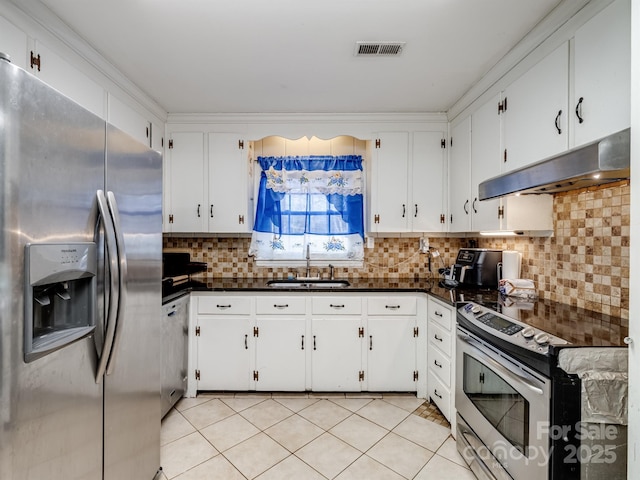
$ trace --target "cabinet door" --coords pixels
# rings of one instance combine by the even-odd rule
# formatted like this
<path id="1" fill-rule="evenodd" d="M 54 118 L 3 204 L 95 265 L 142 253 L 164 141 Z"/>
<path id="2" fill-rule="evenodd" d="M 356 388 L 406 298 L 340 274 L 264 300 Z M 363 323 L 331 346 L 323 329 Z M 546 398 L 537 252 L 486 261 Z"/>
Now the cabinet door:
<path id="1" fill-rule="evenodd" d="M 568 42 L 566 42 L 548 55 L 505 89 L 503 103 L 507 101 L 507 107 L 503 114 L 504 136 L 504 145 L 507 160 L 503 166 L 503 171 L 511 171 L 566 150 L 568 146 L 568 73 L 569 69 Z"/>
<path id="2" fill-rule="evenodd" d="M 252 376 L 251 347 L 250 335 L 253 335 L 249 317 L 212 316 L 198 316 L 198 325 L 200 329 L 200 335 L 196 337 L 197 341 L 197 368 L 200 372 L 200 379 L 197 383 L 197 390 L 237 390 L 244 391 L 249 390 Z"/>
<path id="3" fill-rule="evenodd" d="M 313 391 L 361 391 L 361 386 L 359 376 L 362 366 L 362 339 L 360 335 L 361 317 L 348 317 L 336 315 L 312 319 L 312 338 L 309 346 L 312 350 L 311 361 L 311 385 Z"/>
<path id="4" fill-rule="evenodd" d="M 250 232 L 252 228 L 251 218 L 249 214 L 249 193 L 248 157 L 244 148 L 244 143 L 240 144 L 238 134 L 230 133 L 209 133 L 209 203 L 207 208 L 208 230 L 213 233 L 243 233 Z"/>
<path id="5" fill-rule="evenodd" d="M 365 376 L 369 391 L 416 391 L 416 381 L 413 375 L 416 370 L 416 339 L 414 335 L 414 329 L 416 325 L 415 317 L 369 318 L 366 331 L 367 369 Z"/>
<path id="6" fill-rule="evenodd" d="M 36 54 L 40 55 L 40 70 L 36 66 L 30 70 L 42 80 L 91 112 L 102 118 L 106 118 L 105 105 L 105 93 L 104 89 L 71 63 L 65 59 L 41 42 L 36 41 Z"/>
<path id="7" fill-rule="evenodd" d="M 497 95 L 472 114 L 471 121 L 471 189 L 472 231 L 499 230 L 498 210 L 500 205 L 500 199 L 478 201 L 478 185 L 484 181 L 500 174 L 501 164 L 501 156 L 500 133 L 501 125 L 498 113 L 498 105 L 501 95 Z"/>
<path id="8" fill-rule="evenodd" d="M 371 224 L 372 230 L 376 232 L 407 232 L 409 228 L 408 218 L 410 214 L 407 191 L 408 185 L 409 143 L 409 132 L 387 132 L 379 134 L 380 146 L 375 148 L 374 157 L 373 185 L 372 200 L 373 204 Z"/>
<path id="9" fill-rule="evenodd" d="M 470 181 L 471 177 L 470 167 L 471 117 L 467 117 L 459 123 L 452 127 L 451 132 L 449 167 L 449 232 L 466 232 L 470 231 L 471 221 Z"/>
<path id="10" fill-rule="evenodd" d="M 203 133 L 197 132 L 174 132 L 170 134 L 168 150 L 170 176 L 169 181 L 171 200 L 168 223 L 169 231 L 174 232 L 204 232 L 206 223 L 206 205 L 204 197 L 205 181 Z"/>
<path id="11" fill-rule="evenodd" d="M 631 19 L 630 0 L 617 0 L 576 31 L 574 48 L 575 68 L 574 91 L 572 106 L 572 124 L 574 132 L 574 146 L 585 144 L 629 127 L 630 123 L 630 75 L 631 43 L 630 38 Z"/>
<path id="12" fill-rule="evenodd" d="M 108 121 L 115 126 L 127 133 L 134 138 L 145 145 L 151 147 L 151 124 L 146 118 L 131 107 L 110 93 L 108 96 Z"/>
<path id="13" fill-rule="evenodd" d="M 256 324 L 258 328 L 258 334 L 256 340 L 256 369 L 257 375 L 256 390 L 267 391 L 305 391 L 305 351 L 308 346 L 308 342 L 305 338 L 305 316 L 294 316 L 288 317 L 284 316 L 279 318 L 264 318 L 258 317 Z"/>
<path id="14" fill-rule="evenodd" d="M 4 53 L 10 56 L 11 63 L 12 63 L 23 69 L 27 69 L 27 34 L 15 26 L 3 17 L 0 16 L 0 52 Z"/>
<path id="15" fill-rule="evenodd" d="M 412 170 L 411 174 L 412 190 L 412 201 L 409 208 L 409 213 L 411 221 L 411 230 L 415 232 L 431 232 L 444 231 L 447 223 L 441 222 L 441 218 L 445 213 L 444 209 L 445 179 L 445 150 L 441 144 L 445 137 L 444 132 L 413 132 Z"/>

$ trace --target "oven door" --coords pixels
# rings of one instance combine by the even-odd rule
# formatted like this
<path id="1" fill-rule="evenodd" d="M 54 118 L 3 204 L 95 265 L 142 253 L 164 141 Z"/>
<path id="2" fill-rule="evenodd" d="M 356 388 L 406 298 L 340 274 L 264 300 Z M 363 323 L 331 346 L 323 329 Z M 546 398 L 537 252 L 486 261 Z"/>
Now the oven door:
<path id="1" fill-rule="evenodd" d="M 518 480 L 533 479 L 549 479 L 549 435 L 551 380 L 529 369 L 511 357 L 501 353 L 494 347 L 484 342 L 474 335 L 458 327 L 456 349 L 456 409 L 463 420 L 458 435 L 458 448 L 467 461 L 475 460 L 481 464 L 484 472 L 491 471 L 494 478 L 506 478 L 505 473 Z"/>

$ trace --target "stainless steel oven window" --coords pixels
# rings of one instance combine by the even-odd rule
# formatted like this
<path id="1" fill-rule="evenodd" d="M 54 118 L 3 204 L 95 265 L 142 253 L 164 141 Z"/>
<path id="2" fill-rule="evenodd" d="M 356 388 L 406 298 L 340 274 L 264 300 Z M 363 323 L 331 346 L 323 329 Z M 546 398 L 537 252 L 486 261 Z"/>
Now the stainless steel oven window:
<path id="1" fill-rule="evenodd" d="M 530 407 L 529 401 L 512 387 L 497 373 L 468 354 L 464 354 L 463 379 L 463 389 L 465 394 L 478 410 L 491 424 L 497 430 L 515 447 L 526 456 L 529 443 Z"/>

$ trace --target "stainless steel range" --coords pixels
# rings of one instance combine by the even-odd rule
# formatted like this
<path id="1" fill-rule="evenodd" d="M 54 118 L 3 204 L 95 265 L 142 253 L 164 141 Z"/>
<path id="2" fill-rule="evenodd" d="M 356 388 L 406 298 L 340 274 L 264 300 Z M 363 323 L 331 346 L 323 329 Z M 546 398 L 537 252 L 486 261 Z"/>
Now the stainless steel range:
<path id="1" fill-rule="evenodd" d="M 559 479 L 580 478 L 580 464 L 565 461 L 568 453 L 578 445 L 574 427 L 580 422 L 580 380 L 557 369 L 557 350 L 569 344 L 565 340 L 476 303 L 467 302 L 458 309 L 457 318 L 456 372 L 457 448 L 479 479 Z M 555 435 L 556 429 L 564 427 L 562 435 Z"/>

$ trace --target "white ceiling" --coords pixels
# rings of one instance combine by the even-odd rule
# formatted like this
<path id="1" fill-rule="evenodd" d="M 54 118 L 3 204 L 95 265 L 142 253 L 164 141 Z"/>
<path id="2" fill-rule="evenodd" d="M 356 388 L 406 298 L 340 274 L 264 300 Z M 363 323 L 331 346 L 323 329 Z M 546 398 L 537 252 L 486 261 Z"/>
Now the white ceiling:
<path id="1" fill-rule="evenodd" d="M 558 4 L 559 0 L 176 0 L 40 0 L 83 38 L 170 113 L 340 113 L 445 112 L 528 32 Z M 354 57 L 355 41 L 404 41 L 407 45 L 399 57 Z"/>

